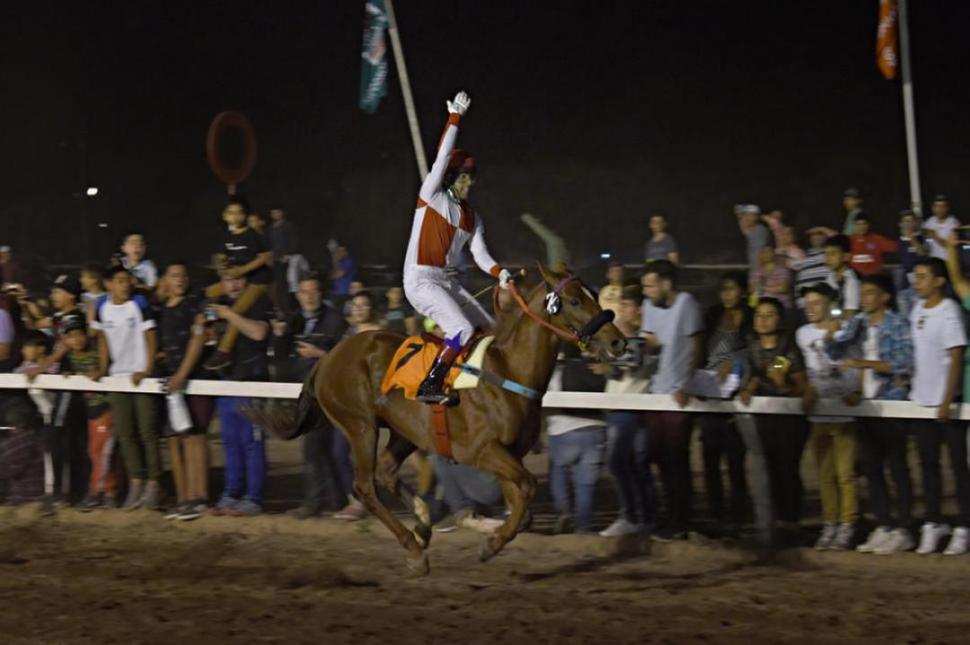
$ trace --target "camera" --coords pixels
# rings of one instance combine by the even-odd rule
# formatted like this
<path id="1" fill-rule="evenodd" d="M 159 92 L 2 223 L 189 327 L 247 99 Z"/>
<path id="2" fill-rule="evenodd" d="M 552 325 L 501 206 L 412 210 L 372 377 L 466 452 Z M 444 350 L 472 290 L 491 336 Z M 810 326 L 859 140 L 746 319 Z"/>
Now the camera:
<path id="1" fill-rule="evenodd" d="M 610 363 L 618 367 L 626 367 L 637 368 L 643 365 L 644 361 L 645 340 L 641 338 L 628 338 L 626 350 L 620 357 Z"/>
<path id="2" fill-rule="evenodd" d="M 320 346 L 324 341 L 327 335 L 320 333 L 312 333 L 306 334 L 294 335 L 294 342 L 301 342 L 310 344 L 316 346 Z"/>

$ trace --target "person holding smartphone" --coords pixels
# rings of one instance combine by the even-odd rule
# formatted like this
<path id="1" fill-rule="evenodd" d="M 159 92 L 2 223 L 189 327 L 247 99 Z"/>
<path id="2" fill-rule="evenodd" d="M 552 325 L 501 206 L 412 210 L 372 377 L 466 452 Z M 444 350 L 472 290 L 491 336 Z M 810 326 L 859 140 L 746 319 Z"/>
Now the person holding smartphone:
<path id="1" fill-rule="evenodd" d="M 342 313 L 324 300 L 322 280 L 317 274 L 309 274 L 300 281 L 296 295 L 300 309 L 288 319 L 271 321 L 274 358 L 277 380 L 301 382 L 312 371 L 318 360 L 327 354 L 346 333 L 347 325 Z M 317 421 L 312 430 L 303 436 L 304 499 L 300 505 L 289 512 L 291 516 L 302 519 L 319 516 L 326 505 L 327 491 L 331 492 L 331 504 L 335 509 L 343 507 L 346 494 L 336 480 L 331 450 L 333 427 L 322 414 L 316 414 Z"/>

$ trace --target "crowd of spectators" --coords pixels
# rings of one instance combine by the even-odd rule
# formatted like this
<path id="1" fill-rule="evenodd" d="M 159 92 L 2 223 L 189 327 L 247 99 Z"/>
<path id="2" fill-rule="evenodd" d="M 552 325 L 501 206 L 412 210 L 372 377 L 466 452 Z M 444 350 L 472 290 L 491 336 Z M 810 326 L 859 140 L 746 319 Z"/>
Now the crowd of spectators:
<path id="1" fill-rule="evenodd" d="M 656 242 L 667 239 L 663 219 L 654 216 L 639 286 L 627 279 L 620 265 L 609 266 L 599 304 L 616 312 L 615 323 L 646 358 L 629 364 L 587 365 L 565 356 L 550 386 L 571 390 L 667 394 L 682 409 L 691 398 L 737 398 L 743 410 L 755 396 L 801 398 L 803 414 L 691 414 L 685 411 L 609 412 L 605 415 L 548 413 L 551 494 L 561 515 L 556 526 L 591 531 L 588 487 L 599 479 L 595 465 L 607 463 L 621 507 L 616 520 L 599 534 L 612 537 L 648 531 L 657 540 L 683 539 L 702 515 L 694 511 L 690 452 L 694 428 L 699 429 L 707 507 L 705 528 L 716 534 L 733 534 L 749 526 L 768 538 L 800 539 L 805 510 L 801 463 L 806 448 L 815 461 L 823 524 L 814 539 L 815 548 L 885 554 L 901 552 L 964 554 L 970 547 L 967 427 L 953 416 L 953 404 L 970 395 L 970 362 L 963 361 L 966 336 L 963 309 L 970 310 L 970 282 L 962 275 L 960 226 L 943 194 L 933 198 L 932 215 L 922 222 L 911 211 L 900 212 L 897 237 L 874 233 L 859 190 L 844 192 L 845 223 L 840 230 L 818 225 L 804 231 L 809 245 L 804 251 L 780 210 L 764 214 L 757 205 L 741 204 L 734 209 L 744 241 L 749 271 L 725 273 L 720 279 L 718 300 L 705 310 L 681 285 L 677 257 L 656 250 Z M 906 400 L 931 409 L 934 420 L 821 415 L 816 408 L 820 399 L 841 401 L 849 411 L 863 400 Z M 921 524 L 914 524 L 914 493 L 908 464 L 911 444 L 919 463 L 925 509 Z M 953 482 L 958 512 L 949 522 L 943 517 L 943 482 Z M 574 373 L 580 369 L 606 377 L 606 384 L 594 384 Z M 564 485 L 566 468 L 572 468 L 574 501 Z M 860 496 L 860 474 L 869 499 Z M 940 460 L 945 445 L 950 458 Z"/>
<path id="2" fill-rule="evenodd" d="M 55 277 L 47 294 L 28 293 L 9 246 L 0 250 L 0 371 L 21 373 L 33 378 L 41 374 L 85 375 L 96 382 L 106 376 L 126 378 L 136 385 L 149 376 L 166 379 L 167 397 L 138 393 L 66 392 L 32 389 L 23 395 L 11 390 L 0 395 L 4 429 L 0 431 L 0 500 L 15 503 L 40 500 L 45 514 L 67 505 L 84 512 L 107 508 L 165 510 L 167 519 L 193 520 L 206 513 L 240 516 L 262 513 L 267 466 L 264 435 L 245 414 L 250 398 L 184 395 L 185 385 L 193 379 L 302 381 L 317 361 L 346 336 L 375 328 L 417 334 L 418 322 L 398 287 L 386 290 L 386 307 L 357 278 L 357 269 L 346 248 L 332 241 L 333 269 L 329 275 L 310 272 L 305 258 L 299 254 L 295 228 L 282 208 L 270 208 L 270 222 L 255 212 L 244 199 L 231 196 L 221 215 L 226 229 L 212 257 L 217 279 L 203 289 L 193 286 L 187 261 L 169 262 L 161 273 L 150 257 L 146 236 L 134 231 L 124 237 L 110 260 Z M 352 478 L 349 447 L 341 435 L 322 423 L 304 439 L 305 496 L 293 515 L 304 518 L 339 508 L 338 518 L 359 519 L 365 511 L 350 494 Z M 207 432 L 213 419 L 218 418 L 224 474 L 220 492 L 210 495 L 211 459 Z M 172 490 L 165 489 L 163 448 L 166 448 Z"/>
<path id="3" fill-rule="evenodd" d="M 970 361 L 964 362 L 964 309 L 970 310 L 970 281 L 962 274 L 960 228 L 945 196 L 938 195 L 925 222 L 909 211 L 900 212 L 897 236 L 877 234 L 858 190 L 847 189 L 842 199 L 846 218 L 839 230 L 818 225 L 805 230 L 806 249 L 780 209 L 764 213 L 753 203 L 734 206 L 744 245 L 747 269 L 720 276 L 717 301 L 705 308 L 680 282 L 681 252 L 661 212 L 649 216 L 643 268 L 634 276 L 618 262 L 610 265 L 597 296 L 633 349 L 612 365 L 592 362 L 575 347 L 565 345 L 549 390 L 668 394 L 679 411 L 547 410 L 544 415 L 550 494 L 557 513 L 556 532 L 596 532 L 597 489 L 603 474 L 610 474 L 619 503 L 616 519 L 598 534 L 608 537 L 647 532 L 658 540 L 681 540 L 699 526 L 718 534 L 735 534 L 754 526 L 763 536 L 802 535 L 805 491 L 799 470 L 806 447 L 815 460 L 823 521 L 815 548 L 887 554 L 910 550 L 958 555 L 970 550 L 970 484 L 966 426 L 951 418 L 953 404 L 970 396 Z M 167 379 L 169 394 L 28 391 L 3 393 L 4 428 L 0 433 L 0 497 L 10 503 L 40 501 L 46 514 L 70 504 L 83 512 L 109 508 L 164 510 L 169 519 L 192 520 L 204 514 L 247 516 L 263 513 L 267 466 L 265 438 L 245 413 L 250 398 L 185 396 L 185 384 L 192 379 L 304 381 L 320 358 L 349 335 L 379 328 L 410 335 L 434 329 L 407 304 L 398 285 L 376 292 L 365 287 L 348 249 L 332 239 L 328 244 L 332 265 L 326 275 L 309 271 L 294 226 L 280 207 L 261 218 L 243 198 L 232 197 L 222 213 L 226 231 L 212 258 L 218 279 L 203 289 L 194 288 L 186 261 L 170 262 L 159 273 L 143 234 L 130 233 L 108 265 L 91 264 L 55 279 L 46 297 L 27 293 L 9 248 L 0 246 L 0 370 L 22 373 L 125 377 L 136 385 L 149 375 Z M 500 513 L 500 486 L 487 474 L 433 455 L 415 460 L 437 529 L 494 529 Z M 290 515 L 303 520 L 332 511 L 336 519 L 359 521 L 367 512 L 352 494 L 352 467 L 348 443 L 323 417 L 302 440 L 304 495 Z M 819 399 L 839 399 L 851 408 L 864 400 L 906 400 L 935 410 L 935 421 L 827 415 L 816 411 Z M 692 413 L 683 410 L 692 398 L 736 398 L 744 409 L 754 396 L 801 398 L 803 415 Z M 211 455 L 206 433 L 217 416 L 225 474 L 219 492 L 210 491 Z M 707 513 L 697 512 L 690 453 L 695 429 L 699 431 Z M 914 496 L 908 460 L 911 442 L 919 459 L 925 510 L 921 525 L 914 524 Z M 547 242 L 550 262 L 569 258 L 562 239 L 529 214 L 522 220 Z M 954 483 L 958 514 L 948 523 L 942 505 L 944 481 Z M 164 477 L 162 447 L 166 447 L 173 491 Z M 859 494 L 859 473 L 867 484 L 867 500 Z"/>

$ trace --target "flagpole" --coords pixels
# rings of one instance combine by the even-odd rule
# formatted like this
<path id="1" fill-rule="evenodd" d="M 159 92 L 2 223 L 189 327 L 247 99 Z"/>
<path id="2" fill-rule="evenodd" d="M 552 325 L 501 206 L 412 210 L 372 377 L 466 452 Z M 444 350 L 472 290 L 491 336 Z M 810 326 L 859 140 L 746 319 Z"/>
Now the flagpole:
<path id="1" fill-rule="evenodd" d="M 922 204 L 918 162 L 912 75 L 910 60 L 910 49 L 908 19 L 908 0 L 898 0 L 897 11 L 898 11 L 902 76 L 902 87 L 909 179 L 911 198 L 911 207 L 918 218 L 922 218 Z"/>
<path id="2" fill-rule="evenodd" d="M 393 0 L 384 0 L 388 21 L 388 31 L 391 39 L 398 76 L 405 105 L 407 117 L 415 153 L 419 175 L 419 180 L 423 180 L 428 173 L 428 167 L 423 146 L 421 142 L 419 127 L 408 75 L 404 58 L 393 5 Z"/>

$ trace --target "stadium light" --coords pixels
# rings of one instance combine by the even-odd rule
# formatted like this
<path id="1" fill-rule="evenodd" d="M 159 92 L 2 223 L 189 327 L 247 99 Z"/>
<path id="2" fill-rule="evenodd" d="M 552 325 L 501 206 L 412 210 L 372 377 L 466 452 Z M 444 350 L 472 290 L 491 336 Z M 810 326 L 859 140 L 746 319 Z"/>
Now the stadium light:
<path id="1" fill-rule="evenodd" d="M 87 196 L 92 197 L 97 195 L 98 193 L 98 188 L 95 186 L 91 186 L 87 188 L 86 192 Z"/>

